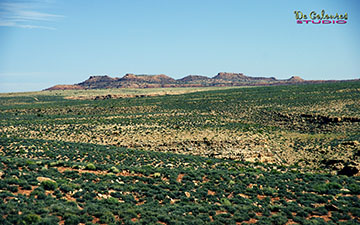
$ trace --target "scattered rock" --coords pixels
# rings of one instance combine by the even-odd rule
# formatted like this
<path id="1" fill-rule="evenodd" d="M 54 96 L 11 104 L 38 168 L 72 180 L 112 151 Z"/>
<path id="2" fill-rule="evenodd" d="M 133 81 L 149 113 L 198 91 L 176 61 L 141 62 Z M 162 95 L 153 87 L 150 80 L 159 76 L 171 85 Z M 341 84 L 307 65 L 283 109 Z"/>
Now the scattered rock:
<path id="1" fill-rule="evenodd" d="M 57 182 L 53 180 L 53 179 L 45 177 L 37 177 L 37 181 L 39 182 L 50 181 L 55 183 Z"/>
<path id="2" fill-rule="evenodd" d="M 345 188 L 341 188 L 343 189 L 340 189 L 340 191 L 345 192 L 350 192 L 350 190 Z"/>
<path id="3" fill-rule="evenodd" d="M 157 172 L 152 175 L 155 177 L 161 177 L 161 174 L 158 172 Z"/>

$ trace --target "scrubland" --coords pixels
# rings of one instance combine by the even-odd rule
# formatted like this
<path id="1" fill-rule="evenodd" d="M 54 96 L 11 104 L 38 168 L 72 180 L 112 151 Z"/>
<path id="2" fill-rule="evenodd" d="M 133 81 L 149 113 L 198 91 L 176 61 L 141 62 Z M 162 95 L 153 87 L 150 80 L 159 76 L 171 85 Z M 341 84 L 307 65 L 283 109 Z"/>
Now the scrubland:
<path id="1" fill-rule="evenodd" d="M 0 223 L 7 224 L 80 224 L 234 224 L 250 223 L 269 224 L 360 224 L 360 181 L 359 177 L 360 137 L 360 82 L 342 82 L 338 83 L 240 88 L 190 88 L 77 90 L 0 94 L 0 192 L 2 217 Z"/>

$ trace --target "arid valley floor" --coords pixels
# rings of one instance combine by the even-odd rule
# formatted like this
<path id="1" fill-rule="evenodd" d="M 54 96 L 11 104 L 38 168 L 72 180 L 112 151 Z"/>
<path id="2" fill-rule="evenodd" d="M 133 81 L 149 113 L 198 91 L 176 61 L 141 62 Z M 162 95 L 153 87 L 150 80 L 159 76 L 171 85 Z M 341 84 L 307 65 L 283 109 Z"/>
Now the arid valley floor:
<path id="1" fill-rule="evenodd" d="M 360 224 L 360 81 L 350 82 L 256 87 L 218 87 L 130 89 L 68 90 L 0 94 L 0 209 L 1 213 L 0 224 L 245 224 L 249 223 L 266 224 Z"/>

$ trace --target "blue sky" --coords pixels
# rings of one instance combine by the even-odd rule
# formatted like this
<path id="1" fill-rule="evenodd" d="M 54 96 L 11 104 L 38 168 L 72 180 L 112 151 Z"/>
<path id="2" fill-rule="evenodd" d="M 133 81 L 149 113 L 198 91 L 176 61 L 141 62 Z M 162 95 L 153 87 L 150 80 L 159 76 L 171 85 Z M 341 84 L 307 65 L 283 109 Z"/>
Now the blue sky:
<path id="1" fill-rule="evenodd" d="M 0 92 L 9 92 L 41 90 L 56 84 L 71 84 L 80 82 L 92 75 L 108 75 L 114 77 L 122 77 L 125 73 L 146 74 L 166 74 L 174 78 L 179 78 L 191 74 L 213 76 L 220 72 L 241 72 L 251 76 L 273 76 L 282 79 L 295 75 L 308 79 L 354 79 L 360 77 L 360 3 L 355 0 L 282 1 L 238 0 L 87 0 L 36 0 L 32 1 L 0 0 Z M 348 23 L 343 25 L 335 24 L 326 25 L 322 24 L 296 24 L 294 10 L 300 10 L 307 14 L 313 11 L 320 13 L 322 9 L 331 14 L 347 12 L 349 16 Z"/>

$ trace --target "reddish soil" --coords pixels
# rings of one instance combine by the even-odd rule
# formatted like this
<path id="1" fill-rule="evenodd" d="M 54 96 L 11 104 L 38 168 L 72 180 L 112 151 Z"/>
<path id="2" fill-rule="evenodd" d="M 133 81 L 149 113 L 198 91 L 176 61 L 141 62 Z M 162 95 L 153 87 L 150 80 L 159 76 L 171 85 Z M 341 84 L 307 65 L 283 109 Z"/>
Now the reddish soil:
<path id="1" fill-rule="evenodd" d="M 178 199 L 171 199 L 170 202 L 170 204 L 174 204 L 178 201 L 180 200 Z"/>
<path id="2" fill-rule="evenodd" d="M 295 222 L 291 219 L 289 219 L 287 223 L 285 225 L 297 224 L 299 224 Z"/>
<path id="3" fill-rule="evenodd" d="M 212 216 L 210 215 L 209 217 L 211 222 L 215 221 L 214 220 Z"/>
<path id="4" fill-rule="evenodd" d="M 216 215 L 221 214 L 225 214 L 228 212 L 223 210 L 222 210 L 218 210 L 214 212 L 216 212 Z"/>
<path id="5" fill-rule="evenodd" d="M 13 194 L 19 195 L 20 194 L 24 195 L 29 196 L 33 190 L 37 188 L 39 186 L 31 186 L 31 190 L 24 190 L 20 188 L 19 187 L 18 192 L 17 192 Z"/>
<path id="6" fill-rule="evenodd" d="M 243 198 L 249 199 L 249 196 L 241 193 L 241 194 L 238 195 Z"/>
<path id="7" fill-rule="evenodd" d="M 109 173 L 108 171 L 90 170 L 80 169 L 76 169 L 68 167 L 56 167 L 58 171 L 62 173 L 66 171 L 75 171 L 79 173 L 92 173 L 98 175 L 105 175 Z M 130 173 L 129 171 L 123 170 L 122 172 L 115 174 L 118 176 L 131 176 L 144 177 L 144 175 L 139 173 Z"/>
<path id="8" fill-rule="evenodd" d="M 262 200 L 266 198 L 268 196 L 262 195 L 257 195 L 257 198 L 260 200 Z"/>
<path id="9" fill-rule="evenodd" d="M 65 224 L 65 220 L 63 220 L 61 216 L 56 216 L 60 221 L 59 220 L 59 225 L 61 225 Z"/>
<path id="10" fill-rule="evenodd" d="M 322 216 L 316 215 L 312 215 L 308 217 L 307 218 L 307 219 L 314 218 L 321 218 L 326 222 L 331 221 L 330 217 L 331 219 L 331 210 L 330 212 L 329 210 L 327 215 L 320 215 Z"/>
<path id="11" fill-rule="evenodd" d="M 258 221 L 256 219 L 252 218 L 248 221 L 245 221 L 241 223 L 238 224 L 243 224 L 243 223 L 248 224 L 254 224 Z M 235 223 L 237 224 L 239 223 Z"/>
<path id="12" fill-rule="evenodd" d="M 177 182 L 181 183 L 182 180 L 185 175 L 186 174 L 179 174 L 176 180 Z"/>
<path id="13" fill-rule="evenodd" d="M 75 201 L 77 200 L 69 195 L 71 194 L 66 194 L 63 198 L 69 201 Z"/>
<path id="14" fill-rule="evenodd" d="M 203 176 L 202 180 L 204 181 L 201 183 L 205 183 L 209 181 L 209 179 L 205 176 Z"/>

